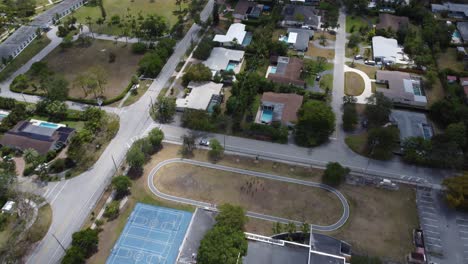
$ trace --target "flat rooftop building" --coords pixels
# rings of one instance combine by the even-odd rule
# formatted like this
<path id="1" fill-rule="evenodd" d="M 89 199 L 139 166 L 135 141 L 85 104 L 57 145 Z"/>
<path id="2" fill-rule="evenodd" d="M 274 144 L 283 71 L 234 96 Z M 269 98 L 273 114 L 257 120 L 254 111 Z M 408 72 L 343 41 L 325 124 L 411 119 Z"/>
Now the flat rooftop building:
<path id="1" fill-rule="evenodd" d="M 433 13 L 436 13 L 447 12 L 449 17 L 465 19 L 468 18 L 468 4 L 460 4 L 448 2 L 447 3 L 439 4 L 432 4 L 431 7 Z"/>
<path id="2" fill-rule="evenodd" d="M 220 103 L 221 92 L 223 85 L 222 83 L 206 82 L 199 83 L 195 82 L 190 82 L 188 86 L 190 92 L 185 98 L 181 98 L 176 100 L 176 106 L 179 111 L 182 111 L 187 108 L 191 109 L 204 110 L 208 110 L 211 105 Z"/>
<path id="3" fill-rule="evenodd" d="M 409 60 L 408 56 L 403 52 L 403 47 L 399 45 L 396 39 L 391 38 L 387 38 L 380 36 L 376 36 L 372 38 L 372 42 L 373 56 L 376 62 L 388 63 L 401 64 L 408 64 Z"/>
<path id="4" fill-rule="evenodd" d="M 226 71 L 233 70 L 236 74 L 240 72 L 240 64 L 242 63 L 245 52 L 240 50 L 233 50 L 220 47 L 215 47 L 211 52 L 210 57 L 202 63 L 206 66 L 215 74 L 221 71 Z"/>
<path id="5" fill-rule="evenodd" d="M 245 37 L 247 32 L 245 30 L 245 25 L 240 23 L 233 23 L 235 24 L 231 24 L 226 34 L 224 35 L 219 34 L 215 35 L 213 41 L 219 43 L 224 46 L 230 46 L 234 43 L 240 45 L 243 43 Z"/>

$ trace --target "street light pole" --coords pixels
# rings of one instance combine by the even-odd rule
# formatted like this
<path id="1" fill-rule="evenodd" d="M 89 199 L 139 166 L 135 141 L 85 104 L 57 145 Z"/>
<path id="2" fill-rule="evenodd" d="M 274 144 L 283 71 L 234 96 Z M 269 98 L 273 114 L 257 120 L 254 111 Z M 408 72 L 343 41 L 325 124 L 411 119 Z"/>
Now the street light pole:
<path id="1" fill-rule="evenodd" d="M 116 163 L 112 154 L 111 156 L 116 172 L 118 170 L 117 167 Z"/>
<path id="2" fill-rule="evenodd" d="M 66 249 L 65 248 L 54 234 L 52 232 L 52 235 L 58 243 L 65 253 Z"/>

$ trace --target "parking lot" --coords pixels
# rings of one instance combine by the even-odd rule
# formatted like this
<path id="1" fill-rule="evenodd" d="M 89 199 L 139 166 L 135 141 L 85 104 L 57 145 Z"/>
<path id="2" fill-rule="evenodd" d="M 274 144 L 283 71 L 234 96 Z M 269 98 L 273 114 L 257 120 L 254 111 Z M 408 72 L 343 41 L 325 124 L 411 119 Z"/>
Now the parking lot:
<path id="1" fill-rule="evenodd" d="M 439 191 L 420 187 L 417 190 L 417 205 L 420 222 L 420 226 L 424 233 L 424 239 L 428 263 L 447 264 L 468 264 L 468 214 L 456 211 L 446 205 L 443 194 Z"/>
<path id="2" fill-rule="evenodd" d="M 441 223 L 438 216 L 438 211 L 434 202 L 434 193 L 430 189 L 424 188 L 418 188 L 417 193 L 417 205 L 421 228 L 422 228 L 424 232 L 424 236 L 426 251 L 434 253 L 438 255 L 443 255 L 443 248 L 440 234 Z"/>

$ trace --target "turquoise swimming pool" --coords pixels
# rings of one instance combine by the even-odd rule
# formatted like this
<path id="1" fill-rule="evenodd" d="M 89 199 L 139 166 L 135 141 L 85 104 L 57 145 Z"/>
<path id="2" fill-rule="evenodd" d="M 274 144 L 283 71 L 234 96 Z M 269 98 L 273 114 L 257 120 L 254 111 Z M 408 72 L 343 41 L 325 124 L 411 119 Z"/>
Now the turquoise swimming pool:
<path id="1" fill-rule="evenodd" d="M 452 33 L 452 38 L 455 38 L 460 39 L 461 37 L 460 32 L 459 34 L 458 30 L 454 30 L 453 35 Z"/>
<path id="2" fill-rule="evenodd" d="M 57 128 L 60 126 L 58 125 L 53 123 L 43 122 L 38 125 L 42 127 L 53 128 Z"/>
<path id="3" fill-rule="evenodd" d="M 229 62 L 226 68 L 226 71 L 230 71 L 230 70 L 234 71 L 235 67 L 236 69 L 237 63 L 233 62 Z"/>
<path id="4" fill-rule="evenodd" d="M 270 73 L 274 73 L 272 74 L 276 73 L 277 67 L 273 66 L 270 68 Z"/>
<path id="5" fill-rule="evenodd" d="M 279 42 L 280 41 L 287 43 L 288 41 L 288 36 L 282 36 L 279 38 Z"/>
<path id="6" fill-rule="evenodd" d="M 261 116 L 261 122 L 264 123 L 271 123 L 273 118 L 273 111 L 271 110 L 263 110 Z"/>

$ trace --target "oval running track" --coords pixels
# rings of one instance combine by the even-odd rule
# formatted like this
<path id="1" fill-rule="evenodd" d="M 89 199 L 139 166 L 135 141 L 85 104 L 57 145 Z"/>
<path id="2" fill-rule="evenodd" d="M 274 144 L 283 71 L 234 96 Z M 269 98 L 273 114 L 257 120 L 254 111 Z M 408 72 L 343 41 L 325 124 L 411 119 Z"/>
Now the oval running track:
<path id="1" fill-rule="evenodd" d="M 265 173 L 242 169 L 220 165 L 204 162 L 188 159 L 175 158 L 163 161 L 154 168 L 151 171 L 148 177 L 148 185 L 152 193 L 157 196 L 164 199 L 203 208 L 209 208 L 216 211 L 217 210 L 212 204 L 195 200 L 185 198 L 166 194 L 159 191 L 154 184 L 154 177 L 161 168 L 167 165 L 175 163 L 182 163 L 235 173 L 241 174 L 273 180 L 303 185 L 323 189 L 332 193 L 339 199 L 343 207 L 343 213 L 340 219 L 336 223 L 326 226 L 311 224 L 311 228 L 314 230 L 327 232 L 337 230 L 345 224 L 349 217 L 350 209 L 347 201 L 343 194 L 336 189 L 330 186 L 325 184 L 308 181 Z M 302 224 L 302 222 L 294 220 L 248 211 L 246 213 L 247 216 L 264 220 L 275 222 L 287 223 L 292 222 L 298 225 Z"/>

